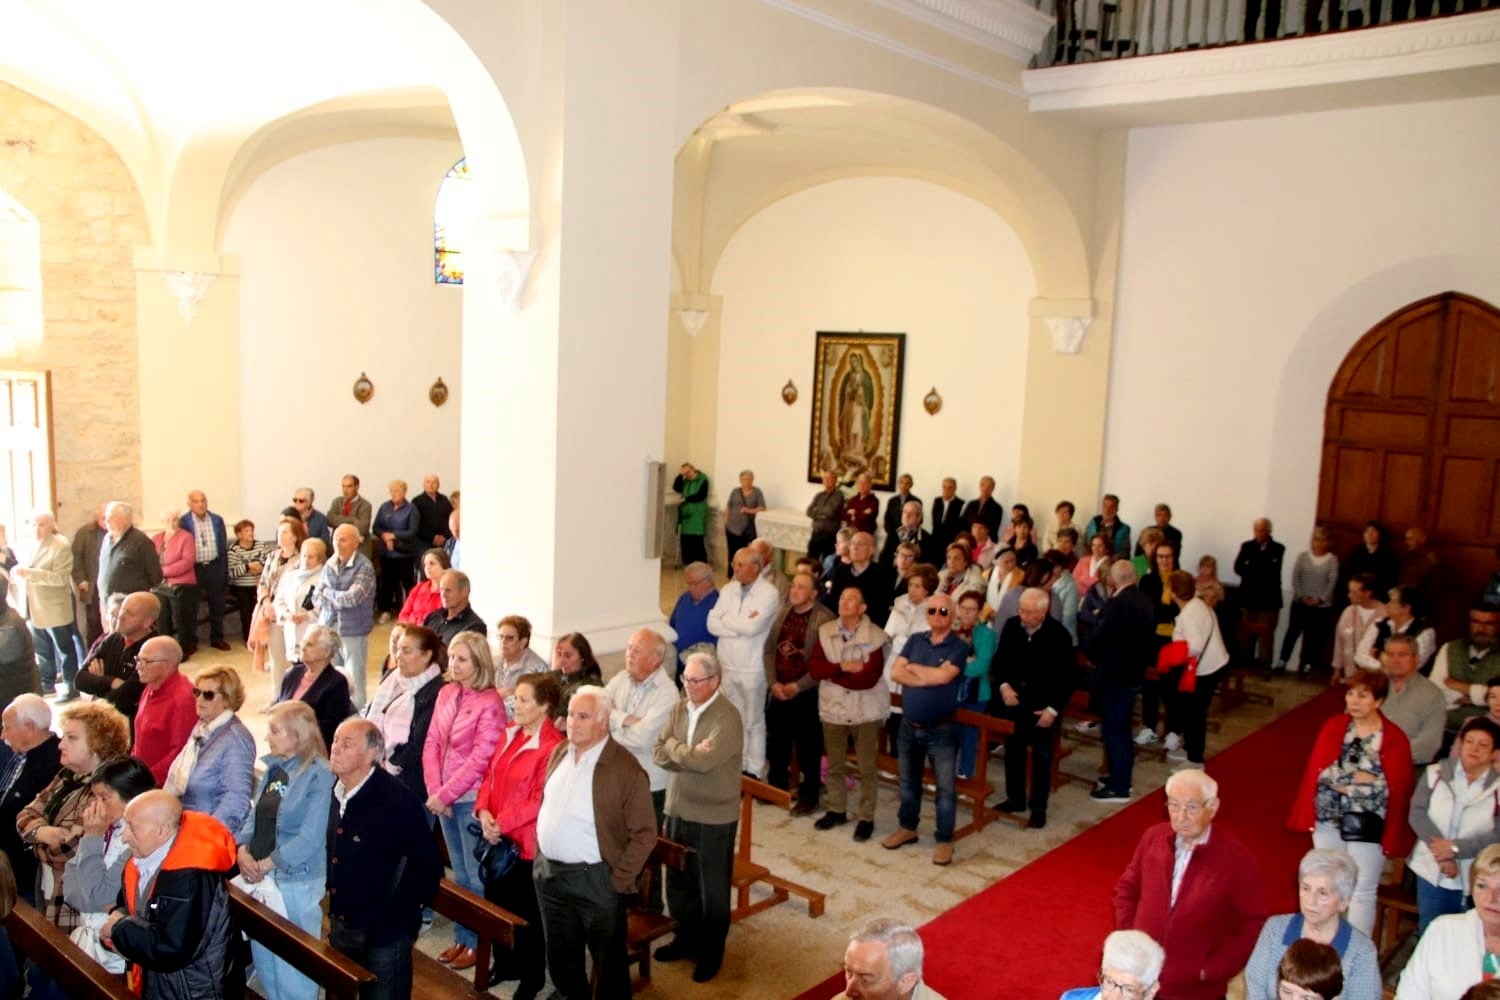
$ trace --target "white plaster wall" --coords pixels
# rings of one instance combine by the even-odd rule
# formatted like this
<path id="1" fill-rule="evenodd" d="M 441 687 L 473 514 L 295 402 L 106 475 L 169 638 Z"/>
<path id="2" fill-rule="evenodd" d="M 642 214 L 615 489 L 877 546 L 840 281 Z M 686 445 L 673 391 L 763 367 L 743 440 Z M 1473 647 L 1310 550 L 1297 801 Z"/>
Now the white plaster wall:
<path id="1" fill-rule="evenodd" d="M 956 476 L 964 497 L 973 497 L 979 475 L 994 475 L 1000 500 L 1012 498 L 1017 480 L 1028 332 L 1027 303 L 1035 293 L 1032 272 L 1020 240 L 1007 222 L 972 200 L 928 182 L 891 178 L 861 178 L 835 181 L 788 197 L 749 220 L 729 245 L 714 278 L 714 293 L 722 295 L 716 460 L 710 474 L 720 503 L 744 466 L 753 469 L 771 507 L 803 507 L 821 487 L 807 481 L 807 452 L 812 401 L 815 333 L 820 330 L 906 333 L 907 348 L 898 467 L 914 476 L 919 497 L 936 497 L 942 476 Z M 926 414 L 921 399 L 934 386 L 945 400 L 936 417 Z M 789 377 L 801 392 L 795 406 L 784 406 L 778 393 Z"/>
<path id="2" fill-rule="evenodd" d="M 376 504 L 388 498 L 385 485 L 391 478 L 404 478 L 415 493 L 427 472 L 437 472 L 445 490 L 458 489 L 461 288 L 435 285 L 432 276 L 432 210 L 438 184 L 463 151 L 456 141 L 390 138 L 335 145 L 296 156 L 269 170 L 244 194 L 226 228 L 224 252 L 240 255 L 241 473 L 244 514 L 267 528 L 300 484 L 314 487 L 320 509 L 326 510 L 345 471 L 360 475 L 363 495 Z M 362 406 L 352 397 L 352 385 L 363 370 L 375 385 L 374 398 Z M 446 405 L 435 409 L 427 399 L 428 388 L 440 375 L 451 391 Z"/>
<path id="3" fill-rule="evenodd" d="M 1303 550 L 1315 517 L 1324 413 L 1329 383 L 1350 347 L 1385 316 L 1419 298 L 1454 289 L 1500 304 L 1500 255 L 1495 240 L 1500 201 L 1491 166 L 1500 155 L 1500 99 L 1493 97 L 1227 123 L 1139 130 L 1129 138 L 1123 240 L 1103 487 L 1122 496 L 1122 514 L 1134 527 L 1148 523 L 1154 502 L 1169 501 L 1186 538 L 1189 559 L 1214 551 L 1224 571 L 1255 517 L 1269 515 L 1291 554 Z"/>

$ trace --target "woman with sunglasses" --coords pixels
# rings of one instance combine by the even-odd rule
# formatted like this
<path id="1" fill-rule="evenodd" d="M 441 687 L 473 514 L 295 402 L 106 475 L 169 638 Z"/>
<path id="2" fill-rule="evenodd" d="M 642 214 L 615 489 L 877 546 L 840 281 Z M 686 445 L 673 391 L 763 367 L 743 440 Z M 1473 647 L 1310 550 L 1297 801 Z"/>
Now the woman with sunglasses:
<path id="1" fill-rule="evenodd" d="M 164 787 L 180 798 L 184 808 L 210 814 L 232 831 L 239 829 L 249 812 L 253 789 L 256 748 L 254 737 L 236 714 L 244 702 L 244 688 L 238 673 L 227 665 L 213 665 L 197 674 L 192 685 L 197 720 L 188 741 L 171 764 Z"/>

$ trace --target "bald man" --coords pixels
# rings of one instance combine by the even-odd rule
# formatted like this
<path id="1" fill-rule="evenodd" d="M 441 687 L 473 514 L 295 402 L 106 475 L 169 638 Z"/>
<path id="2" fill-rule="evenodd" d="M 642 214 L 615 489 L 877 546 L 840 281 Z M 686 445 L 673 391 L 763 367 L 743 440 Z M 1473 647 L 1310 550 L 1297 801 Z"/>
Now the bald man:
<path id="1" fill-rule="evenodd" d="M 1267 517 L 1253 521 L 1251 539 L 1243 543 L 1234 562 L 1234 571 L 1241 578 L 1237 596 L 1244 613 L 1239 632 L 1240 648 L 1250 651 L 1254 660 L 1261 666 L 1270 666 L 1274 638 L 1283 601 L 1282 576 L 1285 547 L 1272 537 L 1272 523 Z"/>
<path id="2" fill-rule="evenodd" d="M 136 659 L 136 669 L 140 682 L 144 685 L 135 720 L 132 754 L 146 764 L 159 785 L 164 784 L 173 761 L 187 743 L 197 719 L 192 682 L 179 671 L 183 655 L 180 645 L 172 637 L 158 636 L 147 640 Z"/>
<path id="3" fill-rule="evenodd" d="M 1042 588 L 1027 588 L 1020 597 L 1018 616 L 1007 621 L 1000 632 L 993 668 L 1002 710 L 998 714 L 1015 724 L 1005 748 L 1006 798 L 997 808 L 1010 812 L 1021 812 L 1030 806 L 1030 828 L 1044 828 L 1049 797 L 1054 740 L 1060 715 L 1071 695 L 1075 670 L 1075 658 L 1071 638 L 1063 625 L 1048 614 L 1052 596 Z M 1027 751 L 1032 759 L 1030 797 L 1026 793 Z"/>
<path id="4" fill-rule="evenodd" d="M 132 964 L 130 975 L 143 997 L 223 997 L 230 935 L 227 874 L 235 865 L 235 842 L 229 831 L 214 818 L 183 809 L 174 795 L 155 789 L 133 798 L 125 810 L 123 839 L 130 852 L 118 904 L 100 931 L 101 939 Z"/>
<path id="5" fill-rule="evenodd" d="M 93 658 L 87 662 L 77 676 L 78 688 L 81 692 L 105 699 L 128 718 L 133 719 L 144 687 L 136 670 L 136 660 L 147 640 L 157 635 L 155 627 L 161 606 L 158 598 L 148 593 L 136 593 L 128 596 L 121 606 L 115 631 L 105 636 L 93 651 Z"/>

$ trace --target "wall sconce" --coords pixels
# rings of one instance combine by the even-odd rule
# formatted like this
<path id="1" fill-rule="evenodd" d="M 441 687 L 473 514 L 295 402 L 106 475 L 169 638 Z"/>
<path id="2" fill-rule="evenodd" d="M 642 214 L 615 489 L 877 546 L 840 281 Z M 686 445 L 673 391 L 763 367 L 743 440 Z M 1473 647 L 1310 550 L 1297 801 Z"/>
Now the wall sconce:
<path id="1" fill-rule="evenodd" d="M 929 415 L 935 415 L 942 409 L 943 401 L 934 386 L 923 398 L 923 405 Z"/>
<path id="2" fill-rule="evenodd" d="M 799 394 L 797 389 L 792 380 L 788 379 L 787 383 L 782 387 L 780 395 L 784 403 L 789 406 L 793 405 L 798 398 Z"/>
<path id="3" fill-rule="evenodd" d="M 685 330 L 690 337 L 696 337 L 704 327 L 709 316 L 709 310 L 685 308 L 678 310 L 678 316 Z"/>
<path id="4" fill-rule="evenodd" d="M 199 272 L 181 271 L 179 272 L 163 272 L 162 275 L 170 294 L 177 300 L 180 315 L 186 324 L 191 325 L 195 317 L 198 305 L 215 279 L 215 274 Z"/>
<path id="5" fill-rule="evenodd" d="M 528 250 L 502 250 L 495 252 L 495 269 L 494 282 L 503 304 L 509 309 L 516 309 L 524 292 L 537 252 Z"/>

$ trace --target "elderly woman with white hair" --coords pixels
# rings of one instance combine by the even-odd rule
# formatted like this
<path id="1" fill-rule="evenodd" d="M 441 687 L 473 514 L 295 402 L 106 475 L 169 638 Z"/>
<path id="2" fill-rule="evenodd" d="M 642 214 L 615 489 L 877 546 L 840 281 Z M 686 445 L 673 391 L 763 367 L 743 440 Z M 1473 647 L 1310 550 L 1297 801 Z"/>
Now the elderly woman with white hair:
<path id="1" fill-rule="evenodd" d="M 851 937 L 844 956 L 845 991 L 833 1000 L 944 1000 L 940 995 L 922 982 L 924 947 L 921 938 L 911 926 L 895 919 L 882 917 L 870 920 Z"/>
<path id="2" fill-rule="evenodd" d="M 1134 930 L 1121 930 L 1109 934 L 1105 939 L 1097 986 L 1074 989 L 1064 993 L 1059 1000 L 1093 1000 L 1104 997 L 1119 997 L 1128 1000 L 1153 1000 L 1159 989 L 1159 978 L 1165 962 L 1165 953 L 1161 946 L 1146 933 Z"/>
<path id="3" fill-rule="evenodd" d="M 1289 945 L 1302 938 L 1331 946 L 1340 957 L 1344 981 L 1343 1000 L 1379 1000 L 1383 990 L 1376 947 L 1368 936 L 1350 924 L 1345 916 L 1354 893 L 1359 872 L 1357 863 L 1346 851 L 1314 848 L 1304 855 L 1298 867 L 1298 913 L 1274 915 L 1266 921 L 1246 968 L 1246 1000 L 1276 1000 L 1278 993 L 1278 966 Z"/>
<path id="4" fill-rule="evenodd" d="M 339 670 L 330 668 L 341 643 L 338 632 L 330 626 L 316 625 L 309 629 L 302 640 L 300 661 L 285 673 L 277 702 L 302 701 L 311 706 L 317 718 L 324 745 L 329 746 L 337 726 L 356 712 L 351 700 L 348 679 Z"/>

